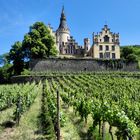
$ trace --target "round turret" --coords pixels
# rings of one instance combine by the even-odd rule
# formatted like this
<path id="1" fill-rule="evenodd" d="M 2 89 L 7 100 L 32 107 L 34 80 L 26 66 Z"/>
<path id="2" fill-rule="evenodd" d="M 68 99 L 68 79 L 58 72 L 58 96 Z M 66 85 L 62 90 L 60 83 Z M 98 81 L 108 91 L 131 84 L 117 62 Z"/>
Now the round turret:
<path id="1" fill-rule="evenodd" d="M 63 46 L 64 46 L 67 41 L 68 43 L 68 41 L 70 38 L 70 31 L 67 25 L 66 18 L 64 11 L 64 6 L 63 6 L 61 15 L 60 22 L 59 26 L 56 32 L 56 39 L 58 47 Z"/>

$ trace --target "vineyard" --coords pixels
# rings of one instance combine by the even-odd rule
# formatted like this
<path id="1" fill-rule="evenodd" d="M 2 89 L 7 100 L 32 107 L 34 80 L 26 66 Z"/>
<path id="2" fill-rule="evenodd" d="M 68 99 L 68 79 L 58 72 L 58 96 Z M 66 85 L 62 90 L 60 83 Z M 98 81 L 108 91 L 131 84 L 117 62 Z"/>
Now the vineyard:
<path id="1" fill-rule="evenodd" d="M 15 84 L 11 85 L 0 85 L 0 140 L 3 139 L 24 139 L 28 140 L 33 139 L 40 140 L 44 139 L 53 140 L 58 139 L 59 135 L 62 140 L 108 140 L 140 140 L 140 79 L 129 75 L 129 77 L 125 76 L 117 76 L 106 74 L 92 73 L 86 74 L 80 73 L 82 74 L 66 74 L 62 75 L 56 74 L 52 75 L 48 78 L 44 79 L 38 83 Z M 7 128 L 7 124 L 13 131 L 8 133 L 9 137 L 5 135 Z"/>

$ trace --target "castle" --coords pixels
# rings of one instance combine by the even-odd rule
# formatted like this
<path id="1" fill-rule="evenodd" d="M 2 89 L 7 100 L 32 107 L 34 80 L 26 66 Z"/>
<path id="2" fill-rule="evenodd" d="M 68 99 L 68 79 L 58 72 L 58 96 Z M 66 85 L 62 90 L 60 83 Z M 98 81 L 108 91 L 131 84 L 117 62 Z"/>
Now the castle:
<path id="1" fill-rule="evenodd" d="M 90 40 L 89 38 L 85 38 L 84 41 L 84 45 L 82 46 L 78 45 L 78 44 L 73 37 L 73 36 L 70 35 L 70 30 L 67 24 L 66 17 L 64 12 L 64 8 L 63 6 L 60 19 L 60 23 L 58 28 L 54 33 L 49 25 L 49 27 L 56 40 L 56 45 L 60 56 L 64 56 L 79 57 L 89 57 L 97 59 L 120 59 L 120 50 L 119 33 L 112 33 L 106 24 L 100 33 L 95 34 L 93 33 L 92 39 L 93 37 L 93 42 L 91 46 L 90 44 Z"/>

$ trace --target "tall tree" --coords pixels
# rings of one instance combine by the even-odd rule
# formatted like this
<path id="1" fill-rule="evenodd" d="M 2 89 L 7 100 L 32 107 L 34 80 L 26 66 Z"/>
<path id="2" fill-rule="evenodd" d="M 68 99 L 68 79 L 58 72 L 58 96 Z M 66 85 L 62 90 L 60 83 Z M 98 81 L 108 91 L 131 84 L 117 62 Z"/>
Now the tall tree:
<path id="1" fill-rule="evenodd" d="M 57 52 L 55 44 L 55 38 L 51 35 L 50 31 L 46 25 L 42 22 L 37 22 L 31 26 L 30 29 L 29 33 L 24 36 L 23 45 L 23 49 L 25 53 L 25 56 L 28 58 L 34 58 L 32 59 L 41 58 L 45 58 L 53 55 L 54 57 L 57 53 Z"/>
<path id="2" fill-rule="evenodd" d="M 14 74 L 18 75 L 23 71 L 24 65 L 24 52 L 22 50 L 22 43 L 18 41 L 16 42 L 15 42 L 14 46 L 13 44 L 11 49 L 12 50 L 10 50 L 8 58 L 10 62 L 13 62 L 13 68 Z"/>

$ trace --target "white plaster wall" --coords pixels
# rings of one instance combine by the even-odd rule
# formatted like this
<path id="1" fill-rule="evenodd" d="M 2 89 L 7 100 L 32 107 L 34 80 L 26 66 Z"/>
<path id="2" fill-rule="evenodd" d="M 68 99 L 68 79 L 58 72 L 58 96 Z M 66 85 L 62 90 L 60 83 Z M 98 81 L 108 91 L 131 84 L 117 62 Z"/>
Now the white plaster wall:
<path id="1" fill-rule="evenodd" d="M 56 37 L 57 35 L 57 40 L 61 45 L 63 41 L 65 43 L 66 43 L 70 37 L 70 33 L 67 31 L 58 31 Z"/>

